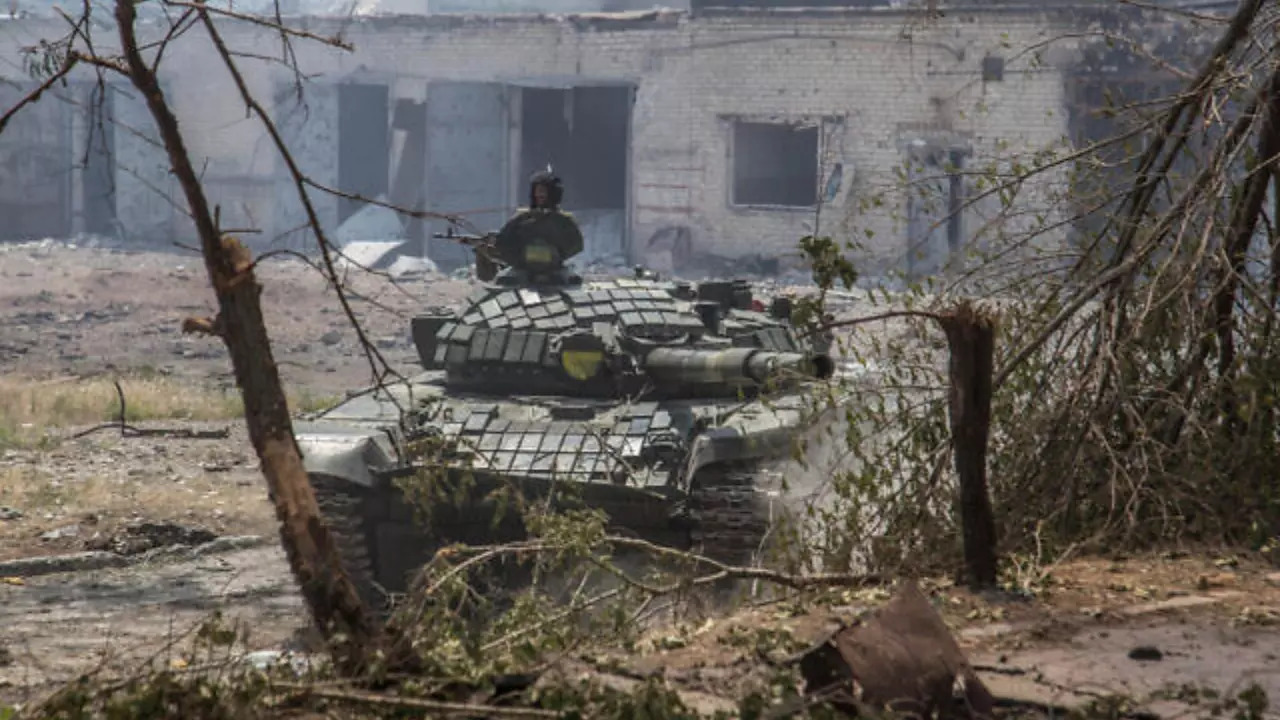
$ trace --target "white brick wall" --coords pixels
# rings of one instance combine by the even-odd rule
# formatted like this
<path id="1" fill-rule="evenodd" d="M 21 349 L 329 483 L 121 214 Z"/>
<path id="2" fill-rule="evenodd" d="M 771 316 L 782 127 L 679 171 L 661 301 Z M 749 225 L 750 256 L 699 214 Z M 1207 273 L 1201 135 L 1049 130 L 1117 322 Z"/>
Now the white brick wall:
<path id="1" fill-rule="evenodd" d="M 855 185 L 842 207 L 822 209 L 821 232 L 864 238 L 879 264 L 901 266 L 906 243 L 897 217 L 905 211 L 905 195 L 893 177 L 904 158 L 900 145 L 915 128 L 944 128 L 968 139 L 976 154 L 972 164 L 1052 144 L 1066 133 L 1062 75 L 1051 68 L 1033 68 L 1028 55 L 1008 62 L 1003 83 L 982 83 L 981 60 L 988 51 L 1011 59 L 1019 50 L 1062 33 L 1045 15 L 992 12 L 953 15 L 931 23 L 905 13 L 850 12 L 840 16 L 792 14 L 695 18 L 676 15 L 659 22 L 592 28 L 590 22 L 543 17 L 460 18 L 424 17 L 305 21 L 310 31 L 341 35 L 356 46 L 350 54 L 300 39 L 293 42 L 304 70 L 326 83 L 363 72 L 395 77 L 394 93 L 420 96 L 424 80 L 485 80 L 546 75 L 635 81 L 639 86 L 633 113 L 632 184 L 632 244 L 636 252 L 658 228 L 679 223 L 692 229 L 696 249 L 726 255 L 791 253 L 798 238 L 812 231 L 814 211 L 730 207 L 729 125 L 721 115 L 769 115 L 783 119 L 828 115 L 843 116 L 844 126 L 828 138 L 824 172 L 837 159 L 854 170 Z M 227 179 L 213 194 L 236 198 L 250 216 L 270 230 L 270 193 L 232 191 L 276 170 L 272 150 L 256 121 L 249 119 L 201 31 L 185 35 L 166 70 L 192 151 L 210 161 L 211 175 Z M 262 29 L 222 22 L 229 42 L 240 50 L 279 56 L 279 39 Z M 247 60 L 243 66 L 253 89 L 269 107 L 273 83 L 290 77 L 279 65 Z M 886 191 L 884 206 L 863 212 L 859 202 Z"/>

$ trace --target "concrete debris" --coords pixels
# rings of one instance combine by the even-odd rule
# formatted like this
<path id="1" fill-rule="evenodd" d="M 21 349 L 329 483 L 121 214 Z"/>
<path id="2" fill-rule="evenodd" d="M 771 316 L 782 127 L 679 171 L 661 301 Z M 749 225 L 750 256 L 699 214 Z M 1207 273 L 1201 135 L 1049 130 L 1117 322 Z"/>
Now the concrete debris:
<path id="1" fill-rule="evenodd" d="M 263 671 L 287 667 L 298 676 L 304 675 L 315 670 L 319 664 L 325 661 L 321 658 L 314 658 L 309 654 L 277 650 L 262 650 L 248 653 L 243 656 L 243 661 L 258 670 Z"/>
<path id="2" fill-rule="evenodd" d="M 344 249 L 350 244 L 367 241 L 391 241 L 402 242 L 404 237 L 403 226 L 399 216 L 394 210 L 371 203 L 366 205 L 348 218 L 338 227 L 333 236 L 336 243 Z M 386 196 L 379 196 L 376 201 L 386 203 Z"/>
<path id="3" fill-rule="evenodd" d="M 340 247 L 342 255 L 338 260 L 338 264 L 346 269 L 366 269 L 384 271 L 395 279 L 411 276 L 418 276 L 437 272 L 436 264 L 421 255 L 421 248 L 405 237 L 404 227 L 398 212 L 373 203 L 367 204 L 341 224 L 333 235 L 334 242 Z M 379 196 L 378 201 L 386 202 L 385 197 Z"/>
<path id="4" fill-rule="evenodd" d="M 342 256 L 336 259 L 339 265 L 353 269 L 381 269 L 387 266 L 396 257 L 396 253 L 405 243 L 401 240 L 359 240 L 342 245 Z M 389 254 L 394 257 L 388 259 Z"/>
<path id="5" fill-rule="evenodd" d="M 851 716 L 859 716 L 859 706 L 885 708 L 914 717 L 991 718 L 995 700 L 985 684 L 977 676 L 945 622 L 913 581 L 901 582 L 891 600 L 876 613 L 840 629 L 798 658 L 807 696 L 824 699 Z M 954 690 L 962 688 L 958 698 Z"/>
<path id="6" fill-rule="evenodd" d="M 13 253 L 23 253 L 35 256 L 44 256 L 61 249 L 74 250 L 78 248 L 94 250 L 112 250 L 141 247 L 139 242 L 128 242 L 118 237 L 82 233 L 64 238 L 50 238 L 21 242 L 0 243 L 0 254 Z"/>
<path id="7" fill-rule="evenodd" d="M 413 277 L 419 277 L 437 273 L 438 269 L 435 263 L 428 258 L 401 254 L 385 269 L 391 277 L 398 279 Z"/>
<path id="8" fill-rule="evenodd" d="M 432 274 L 438 272 L 437 267 L 434 262 L 427 258 L 414 255 L 411 247 L 414 243 L 402 241 L 357 241 L 342 247 L 342 256 L 338 258 L 336 264 L 341 268 L 348 270 L 371 270 L 383 272 L 395 279 Z"/>

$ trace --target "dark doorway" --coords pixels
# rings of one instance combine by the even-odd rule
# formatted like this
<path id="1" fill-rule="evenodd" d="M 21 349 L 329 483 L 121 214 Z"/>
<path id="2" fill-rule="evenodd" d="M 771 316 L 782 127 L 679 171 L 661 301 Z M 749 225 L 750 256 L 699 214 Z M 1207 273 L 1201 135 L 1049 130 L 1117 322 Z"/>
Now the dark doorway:
<path id="1" fill-rule="evenodd" d="M 338 86 L 338 183 L 340 191 L 373 199 L 388 192 L 390 169 L 389 151 L 389 89 L 386 84 L 368 83 L 345 83 Z M 366 204 L 351 198 L 341 197 L 338 208 L 338 223 L 344 221 Z"/>
<path id="2" fill-rule="evenodd" d="M 630 87 L 594 86 L 566 89 L 524 89 L 521 143 L 521 182 L 550 164 L 568 187 L 565 202 L 566 209 L 623 209 L 626 205 L 628 122 L 630 117 L 632 91 Z"/>
<path id="3" fill-rule="evenodd" d="M 963 171 L 967 153 L 964 149 L 930 144 L 924 141 L 916 141 L 909 146 L 907 164 L 907 232 L 908 236 L 907 267 L 908 279 L 915 280 L 936 275 L 950 266 L 959 266 L 965 245 Z"/>
<path id="4" fill-rule="evenodd" d="M 526 88 L 522 90 L 521 110 L 520 164 L 517 182 L 519 204 L 527 203 L 527 180 L 534 173 L 550 165 L 566 184 L 564 208 L 574 213 L 583 229 L 587 247 L 584 255 L 600 255 L 622 252 L 624 243 L 627 197 L 629 123 L 634 89 L 629 86 L 584 86 L 565 89 Z"/>

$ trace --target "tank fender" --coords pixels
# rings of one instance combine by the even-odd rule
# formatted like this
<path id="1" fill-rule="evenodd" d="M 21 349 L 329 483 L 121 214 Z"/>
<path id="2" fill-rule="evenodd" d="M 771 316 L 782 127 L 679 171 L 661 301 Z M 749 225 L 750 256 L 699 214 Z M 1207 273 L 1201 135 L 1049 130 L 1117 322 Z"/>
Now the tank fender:
<path id="1" fill-rule="evenodd" d="M 795 428 L 782 426 L 758 432 L 747 434 L 733 428 L 713 428 L 695 437 L 690 446 L 684 469 L 684 477 L 691 478 L 704 466 L 731 461 L 750 460 L 789 455 L 797 432 Z"/>
<path id="2" fill-rule="evenodd" d="M 397 440 L 389 429 L 360 432 L 336 432 L 298 433 L 297 443 L 302 454 L 304 467 L 308 474 L 322 474 L 337 477 L 359 485 L 372 488 L 379 486 L 382 481 L 375 475 L 376 471 L 389 470 L 402 465 L 402 457 Z"/>

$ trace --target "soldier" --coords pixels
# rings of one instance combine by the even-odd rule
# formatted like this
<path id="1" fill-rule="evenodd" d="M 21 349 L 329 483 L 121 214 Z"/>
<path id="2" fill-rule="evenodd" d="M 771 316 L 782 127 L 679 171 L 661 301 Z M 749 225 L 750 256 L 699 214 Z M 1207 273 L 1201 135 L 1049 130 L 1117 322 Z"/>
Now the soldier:
<path id="1" fill-rule="evenodd" d="M 495 244 L 496 254 L 504 263 L 512 267 L 537 272 L 546 272 L 560 269 L 566 260 L 583 250 L 584 244 L 582 233 L 573 217 L 559 208 L 563 193 L 562 180 L 549 171 L 536 173 L 530 180 L 530 207 L 511 218 L 498 233 Z"/>

